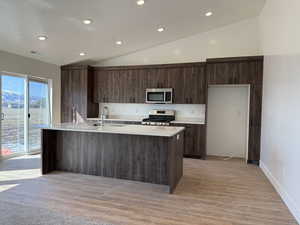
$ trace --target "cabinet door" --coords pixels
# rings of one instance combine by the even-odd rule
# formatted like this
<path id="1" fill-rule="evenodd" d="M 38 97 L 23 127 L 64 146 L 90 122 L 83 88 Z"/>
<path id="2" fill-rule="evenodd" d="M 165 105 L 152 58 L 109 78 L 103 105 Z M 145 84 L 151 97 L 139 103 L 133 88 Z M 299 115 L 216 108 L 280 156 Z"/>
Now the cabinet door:
<path id="1" fill-rule="evenodd" d="M 183 103 L 186 104 L 192 104 L 193 100 L 193 97 L 195 97 L 199 91 L 198 89 L 194 90 L 197 85 L 196 72 L 195 74 L 194 67 L 190 66 L 191 67 L 187 67 L 183 68 L 182 74 L 183 76 L 183 84 L 184 88 L 183 95 Z"/>
<path id="2" fill-rule="evenodd" d="M 159 88 L 159 76 L 158 69 L 156 68 L 148 68 L 150 69 L 146 69 L 146 76 L 147 84 L 147 88 Z"/>
<path id="3" fill-rule="evenodd" d="M 61 88 L 62 92 L 61 97 L 61 111 L 62 119 L 61 117 L 62 122 L 72 122 L 72 110 L 74 106 L 78 116 L 84 119 L 87 117 L 87 109 L 88 105 L 87 104 L 88 99 L 87 91 L 88 73 L 87 69 L 70 69 L 66 70 L 62 70 L 61 77 Z"/>
<path id="4" fill-rule="evenodd" d="M 118 71 L 108 71 L 108 78 L 107 95 L 107 102 L 116 103 L 118 103 L 119 94 L 119 90 L 118 85 L 119 87 L 119 82 L 120 78 L 119 73 Z"/>
<path id="5" fill-rule="evenodd" d="M 169 68 L 168 71 L 168 83 L 169 83 L 168 87 L 173 88 L 173 103 L 176 104 L 183 104 L 184 102 L 184 95 L 183 97 L 184 91 L 183 84 L 184 78 L 182 75 L 182 68 L 178 67 L 176 68 Z"/>
<path id="6" fill-rule="evenodd" d="M 194 125 L 194 139 L 195 145 L 193 155 L 197 157 L 198 158 L 205 159 L 206 157 L 206 125 L 202 124 L 204 125 Z"/>
<path id="7" fill-rule="evenodd" d="M 95 98 L 97 102 L 103 103 L 108 102 L 109 80 L 109 76 L 108 71 L 102 70 L 96 70 L 95 73 L 95 84 L 94 88 Z"/>
<path id="8" fill-rule="evenodd" d="M 79 116 L 83 119 L 87 118 L 87 87 L 88 77 L 87 70 L 72 70 L 71 73 L 71 79 L 72 95 L 71 93 L 72 99 L 72 103 L 75 108 L 77 113 L 77 117 Z"/>
<path id="9" fill-rule="evenodd" d="M 72 122 L 72 102 L 71 75 L 68 70 L 62 70 L 61 73 L 61 121 L 64 122 Z"/>
<path id="10" fill-rule="evenodd" d="M 160 88 L 171 88 L 169 80 L 169 73 L 170 73 L 172 69 L 166 68 L 161 68 L 157 69 L 157 87 Z"/>
<path id="11" fill-rule="evenodd" d="M 137 102 L 139 97 L 138 94 L 138 89 L 140 88 L 140 84 L 139 83 L 137 71 L 133 69 L 134 70 L 128 70 L 126 76 L 127 80 L 125 93 L 126 97 L 126 102 L 129 103 L 135 103 Z"/>
<path id="12" fill-rule="evenodd" d="M 195 65 L 197 66 L 191 66 L 183 68 L 183 74 L 184 80 L 183 84 L 184 88 L 184 94 L 183 100 L 185 104 L 205 104 L 206 102 L 206 82 L 205 67 L 203 66 L 199 66 Z"/>
<path id="13" fill-rule="evenodd" d="M 185 125 L 186 131 L 185 129 L 184 142 L 184 155 L 188 156 L 192 156 L 194 154 L 195 150 L 195 137 L 195 130 L 193 125 Z"/>
<path id="14" fill-rule="evenodd" d="M 136 91 L 136 103 L 145 103 L 146 93 L 146 89 L 149 87 L 147 77 L 148 79 L 147 72 L 147 71 L 143 69 L 139 69 L 135 70 L 138 87 Z"/>
<path id="15" fill-rule="evenodd" d="M 195 74 L 197 74 L 195 79 L 196 81 L 197 86 L 193 88 L 200 90 L 197 92 L 193 92 L 192 101 L 193 99 L 192 104 L 206 104 L 207 100 L 207 79 L 206 75 L 205 66 L 200 66 L 195 68 Z"/>
<path id="16" fill-rule="evenodd" d="M 191 124 L 174 124 L 171 126 L 184 126 L 186 129 L 184 133 L 184 156 L 187 157 L 198 158 L 205 159 L 206 157 L 206 127 L 205 125 Z"/>

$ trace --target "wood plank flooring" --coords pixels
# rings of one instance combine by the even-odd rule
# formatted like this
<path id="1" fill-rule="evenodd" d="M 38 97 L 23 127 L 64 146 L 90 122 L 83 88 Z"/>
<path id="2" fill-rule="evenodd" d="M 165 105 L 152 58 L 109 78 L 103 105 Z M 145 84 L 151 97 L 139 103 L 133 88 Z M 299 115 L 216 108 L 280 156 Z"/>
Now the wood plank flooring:
<path id="1" fill-rule="evenodd" d="M 174 194 L 168 194 L 165 186 L 142 183 L 124 180 L 113 179 L 69 173 L 55 172 L 45 176 L 40 176 L 40 159 L 38 155 L 33 157 L 23 157 L 0 162 L 0 204 L 11 203 L 59 212 L 69 216 L 84 218 L 94 221 L 105 221 L 109 224 L 122 225 L 158 224 L 163 225 L 219 225 L 296 225 L 296 222 L 282 201 L 260 169 L 253 165 L 248 165 L 238 159 L 226 160 L 215 158 L 209 158 L 205 161 L 192 159 L 184 159 L 184 174 Z"/>

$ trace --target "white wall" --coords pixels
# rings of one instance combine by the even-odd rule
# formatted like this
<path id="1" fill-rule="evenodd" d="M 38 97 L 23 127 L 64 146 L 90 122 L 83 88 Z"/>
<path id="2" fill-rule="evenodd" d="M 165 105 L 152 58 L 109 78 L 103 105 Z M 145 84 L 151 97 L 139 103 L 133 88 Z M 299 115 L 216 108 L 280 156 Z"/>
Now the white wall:
<path id="1" fill-rule="evenodd" d="M 103 61 L 96 64 L 96 65 L 107 66 L 130 65 L 153 64 L 175 63 L 204 61 L 208 58 L 241 56 L 256 55 L 260 54 L 259 49 L 258 22 L 257 17 L 249 20 L 244 21 L 210 31 L 206 33 L 202 33 L 162 45 L 123 56 Z"/>
<path id="2" fill-rule="evenodd" d="M 53 123 L 60 123 L 60 70 L 59 66 L 47 63 L 26 57 L 21 56 L 1 51 L 0 50 L 0 71 L 30 75 L 41 77 L 53 80 Z"/>
<path id="3" fill-rule="evenodd" d="M 300 46 L 299 42 L 300 38 L 300 31 L 299 26 L 300 16 L 299 12 L 300 6 L 300 0 L 294 0 L 284 1 L 280 0 L 267 0 L 265 7 L 260 17 L 261 43 L 262 50 L 265 55 L 264 72 L 263 110 L 262 129 L 261 158 L 261 167 L 282 197 L 300 224 L 300 128 Z"/>

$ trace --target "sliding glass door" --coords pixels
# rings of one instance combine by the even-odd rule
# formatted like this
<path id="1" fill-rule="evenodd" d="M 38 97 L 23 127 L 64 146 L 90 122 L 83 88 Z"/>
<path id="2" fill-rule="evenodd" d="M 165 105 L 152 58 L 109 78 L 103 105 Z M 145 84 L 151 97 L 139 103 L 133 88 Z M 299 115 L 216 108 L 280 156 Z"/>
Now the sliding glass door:
<path id="1" fill-rule="evenodd" d="M 28 115 L 29 119 L 28 126 L 28 139 L 29 137 L 28 146 L 28 152 L 35 152 L 40 151 L 41 147 L 41 137 L 40 139 L 41 132 L 41 128 L 48 126 L 50 122 L 49 97 L 48 83 L 46 82 L 35 80 L 29 80 L 28 90 L 29 94 L 29 98 L 28 103 L 29 101 L 28 110 L 29 114 Z"/>
<path id="2" fill-rule="evenodd" d="M 24 117 L 25 109 L 24 105 L 25 99 L 25 78 L 13 76 L 5 75 L 1 75 L 1 155 L 5 157 L 16 155 L 21 153 L 25 153 L 26 148 L 24 143 L 25 131 L 25 115 Z"/>
<path id="3" fill-rule="evenodd" d="M 1 112 L 0 129 L 1 133 L 0 138 L 1 148 L 0 157 L 11 157 L 28 153 L 39 152 L 41 148 L 41 128 L 47 126 L 50 122 L 50 118 L 49 89 L 47 80 L 38 79 L 27 76 L 19 76 L 7 74 L 0 74 L 0 87 L 1 97 L 0 114 Z"/>

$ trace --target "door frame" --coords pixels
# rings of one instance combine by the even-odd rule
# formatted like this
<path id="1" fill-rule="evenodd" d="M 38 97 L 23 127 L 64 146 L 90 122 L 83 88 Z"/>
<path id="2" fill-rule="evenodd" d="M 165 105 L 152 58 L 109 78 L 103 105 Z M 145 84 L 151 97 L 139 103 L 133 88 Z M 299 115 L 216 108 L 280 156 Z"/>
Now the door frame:
<path id="1" fill-rule="evenodd" d="M 0 160 L 3 160 L 11 158 L 25 155 L 29 155 L 38 153 L 41 151 L 31 152 L 29 150 L 28 134 L 29 132 L 29 117 L 28 119 L 29 106 L 28 101 L 29 103 L 29 82 L 30 80 L 43 82 L 48 84 L 48 90 L 49 112 L 49 124 L 53 123 L 52 122 L 52 108 L 53 110 L 52 103 L 53 105 L 52 98 L 52 84 L 53 84 L 52 80 L 47 78 L 43 78 L 26 74 L 16 73 L 5 71 L 0 71 L 0 115 L 2 115 L 2 78 L 1 80 L 2 75 L 12 76 L 24 78 L 25 79 L 24 84 L 24 138 L 24 144 L 25 148 L 24 153 L 16 153 L 9 156 L 2 156 L 0 150 Z M 2 127 L 2 121 L 0 117 L 0 148 L 2 148 L 2 142 L 1 138 L 2 134 L 2 130 L 1 125 Z"/>
<path id="2" fill-rule="evenodd" d="M 29 85 L 30 81 L 32 81 L 44 83 L 48 85 L 48 106 L 49 114 L 48 123 L 51 124 L 52 112 L 52 106 L 51 108 L 52 102 L 52 98 L 50 98 L 50 80 L 45 78 L 42 78 L 34 76 L 28 75 L 26 78 L 26 103 L 27 103 L 25 107 L 26 107 L 26 111 L 24 115 L 29 115 L 29 104 L 30 90 Z M 25 141 L 26 143 L 26 154 L 28 155 L 32 155 L 37 154 L 41 152 L 41 149 L 38 149 L 34 151 L 30 151 L 29 144 L 29 117 L 27 116 L 26 125 L 26 133 L 25 131 L 26 137 Z"/>
<path id="3" fill-rule="evenodd" d="M 250 115 L 250 105 L 251 89 L 251 85 L 249 84 L 211 84 L 213 85 L 208 85 L 207 94 L 207 102 L 206 109 L 207 113 L 206 124 L 206 130 L 208 127 L 208 116 L 209 118 L 208 109 L 209 111 L 208 102 L 209 101 L 208 94 L 208 89 L 211 87 L 246 87 L 248 91 L 247 101 L 248 101 L 247 107 L 246 124 L 246 144 L 245 159 L 244 157 L 246 164 L 248 161 L 249 143 L 249 133 Z M 206 144 L 208 141 L 208 132 L 206 132 Z"/>

